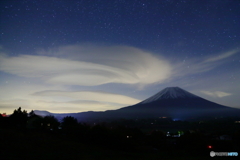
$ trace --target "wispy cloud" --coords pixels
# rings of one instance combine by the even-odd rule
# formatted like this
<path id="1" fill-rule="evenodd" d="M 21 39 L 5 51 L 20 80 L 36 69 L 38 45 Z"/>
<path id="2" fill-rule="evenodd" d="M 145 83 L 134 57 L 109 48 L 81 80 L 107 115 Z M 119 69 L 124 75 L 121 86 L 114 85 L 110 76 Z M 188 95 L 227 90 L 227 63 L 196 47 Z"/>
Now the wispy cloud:
<path id="1" fill-rule="evenodd" d="M 80 100 L 84 100 L 101 102 L 105 102 L 121 104 L 125 105 L 134 104 L 140 102 L 140 100 L 126 96 L 118 94 L 115 94 L 103 92 L 84 91 L 75 92 L 71 91 L 48 91 L 48 90 L 46 91 L 36 92 L 32 94 L 38 96 L 59 97 L 59 98 L 63 97 L 67 97 Z"/>
<path id="2" fill-rule="evenodd" d="M 173 67 L 172 78 L 177 78 L 175 77 L 190 75 L 206 72 L 211 70 L 215 68 L 218 65 L 211 63 L 202 63 L 202 60 L 190 59 L 185 62 L 174 62 L 176 63 L 172 65 Z"/>
<path id="3" fill-rule="evenodd" d="M 77 101 L 68 101 L 64 102 L 54 101 L 44 101 L 40 100 L 42 101 L 37 101 L 37 105 L 40 106 L 45 106 L 45 107 L 41 109 L 46 110 L 56 113 L 72 113 L 88 111 L 101 111 L 117 109 L 122 107 L 124 106 L 120 104 L 103 102 L 79 100 Z"/>
<path id="4" fill-rule="evenodd" d="M 37 55 L 30 55 L 8 56 L 5 54 L 0 54 L 0 71 L 8 73 L 9 79 L 4 76 L 4 80 L 0 81 L 0 107 L 11 113 L 13 109 L 21 106 L 26 109 L 40 109 L 58 113 L 63 112 L 79 112 L 92 110 L 101 111 L 115 109 L 138 103 L 141 100 L 123 95 L 124 89 L 121 90 L 121 94 L 116 94 L 104 92 L 96 92 L 94 86 L 99 88 L 96 90 L 106 91 L 104 87 L 109 86 L 108 92 L 120 93 L 113 86 L 119 87 L 118 83 L 127 88 L 129 85 L 134 86 L 144 86 L 146 87 L 150 84 L 160 83 L 165 87 L 170 85 L 183 87 L 183 84 L 187 84 L 199 91 L 198 86 L 203 87 L 201 93 L 213 97 L 226 97 L 230 98 L 236 95 L 236 92 L 229 93 L 214 90 L 226 90 L 217 85 L 225 83 L 231 75 L 235 75 L 236 81 L 240 78 L 236 76 L 239 70 L 232 71 L 230 75 L 216 74 L 211 75 L 206 79 L 204 73 L 208 74 L 219 66 L 227 62 L 227 57 L 235 55 L 238 51 L 232 51 L 213 57 L 207 57 L 170 62 L 172 60 L 154 56 L 151 52 L 132 47 L 124 46 L 109 46 L 87 45 L 70 45 L 48 50 L 39 51 Z M 189 79 L 193 75 L 200 75 L 197 73 L 201 73 L 200 79 Z M 220 78 L 225 79 L 223 83 L 212 84 Z M 114 83 L 114 85 L 106 85 L 110 83 Z"/>
<path id="5" fill-rule="evenodd" d="M 203 62 L 213 62 L 221 60 L 229 57 L 234 55 L 235 54 L 239 53 L 240 50 L 238 49 L 234 49 L 236 50 L 233 50 L 226 52 L 223 53 L 212 57 L 210 57 Z"/>
<path id="6" fill-rule="evenodd" d="M 219 97 L 220 98 L 232 95 L 233 94 L 225 92 L 219 91 L 201 91 L 201 93 L 202 93 L 209 96 L 214 97 Z"/>
<path id="7" fill-rule="evenodd" d="M 140 100 L 130 97 L 124 95 L 109 93 L 104 92 L 82 91 L 55 91 L 45 90 L 47 91 L 42 91 L 33 93 L 32 95 L 43 98 L 48 97 L 49 99 L 53 99 L 55 101 L 51 101 L 41 100 L 37 101 L 37 105 L 40 106 L 38 105 L 48 106 L 48 110 L 50 111 L 50 110 L 54 112 L 76 112 L 91 111 L 89 110 L 96 111 L 101 111 L 117 109 L 123 107 L 130 105 L 132 105 L 140 102 Z"/>
<path id="8" fill-rule="evenodd" d="M 43 110 L 47 110 L 51 112 L 60 113 L 70 113 L 88 111 L 92 110 L 93 111 L 100 111 L 117 109 L 123 107 L 134 104 L 140 102 L 138 99 L 123 95 L 119 94 L 115 94 L 103 92 L 83 91 L 76 92 L 72 91 L 64 91 L 68 89 L 57 86 L 51 86 L 51 87 L 44 85 L 29 83 L 31 84 L 26 84 L 19 82 L 16 79 L 16 82 L 12 82 L 5 85 L 6 86 L 1 86 L 0 99 L 0 106 L 1 110 L 5 110 L 8 114 L 14 112 L 12 111 L 20 106 L 29 111 L 33 109 Z M 50 91 L 47 88 L 54 89 Z M 57 88 L 62 90 L 62 91 L 56 90 Z M 45 89 L 44 92 L 40 90 Z"/>
<path id="9" fill-rule="evenodd" d="M 239 53 L 240 50 L 236 49 L 223 53 L 219 54 L 213 57 L 209 57 L 207 58 L 205 57 L 194 59 L 195 58 L 173 62 L 171 66 L 172 66 L 172 74 L 171 78 L 174 79 L 177 77 L 191 75 L 202 73 L 210 71 L 223 64 L 229 62 L 223 60 L 225 59 L 238 53 Z"/>
<path id="10" fill-rule="evenodd" d="M 59 112 L 78 112 L 92 110 L 99 111 L 115 109 L 138 103 L 140 100 L 123 95 L 104 92 L 99 92 L 89 91 L 80 91 L 75 92 L 70 89 L 73 85 L 84 86 L 86 87 L 112 83 L 131 84 L 142 86 L 154 83 L 160 83 L 171 77 L 171 67 L 168 61 L 160 57 L 155 57 L 152 53 L 137 48 L 125 46 L 106 46 L 84 45 L 70 45 L 39 52 L 37 55 L 30 55 L 8 56 L 5 54 L 1 54 L 0 61 L 0 70 L 14 77 L 14 81 L 1 84 L 0 101 L 0 105 L 10 110 L 20 105 L 27 109 L 38 109 Z M 25 99 L 25 102 L 14 99 Z"/>
<path id="11" fill-rule="evenodd" d="M 103 47 L 98 46 L 92 47 L 86 47 L 75 45 L 71 46 L 61 47 L 55 50 L 46 51 L 46 53 L 42 51 L 40 55 L 36 56 L 30 55 L 21 55 L 17 57 L 7 57 L 5 56 L 0 59 L 0 70 L 9 73 L 25 77 L 32 77 L 39 78 L 48 83 L 66 85 L 72 85 L 93 86 L 110 83 L 137 84 L 145 85 L 158 82 L 162 82 L 171 76 L 171 66 L 166 60 L 155 57 L 150 53 L 136 48 L 123 46 Z M 61 55 L 69 55 L 66 57 L 61 56 Z M 57 56 L 62 58 L 56 58 Z"/>

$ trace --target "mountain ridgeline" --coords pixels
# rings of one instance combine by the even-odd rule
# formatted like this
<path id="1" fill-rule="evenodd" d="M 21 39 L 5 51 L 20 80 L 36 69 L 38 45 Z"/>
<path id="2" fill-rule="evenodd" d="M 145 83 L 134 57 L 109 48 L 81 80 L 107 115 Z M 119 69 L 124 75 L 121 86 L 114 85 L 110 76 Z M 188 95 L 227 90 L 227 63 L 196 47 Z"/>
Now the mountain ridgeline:
<path id="1" fill-rule="evenodd" d="M 93 111 L 77 113 L 55 114 L 50 113 L 58 118 L 62 118 L 65 116 L 72 116 L 76 118 L 81 121 L 93 120 L 95 119 L 104 120 L 125 118 L 127 119 L 150 118 L 169 117 L 175 119 L 184 120 L 199 119 L 203 118 L 226 117 L 231 117 L 236 116 L 240 117 L 240 109 L 237 109 L 221 105 L 207 100 L 193 94 L 178 87 L 168 87 L 149 98 L 137 104 L 130 106 L 125 107 L 115 110 L 110 110 L 102 112 L 93 112 Z M 35 110 L 36 114 L 40 114 L 44 115 L 42 111 L 36 111 Z"/>

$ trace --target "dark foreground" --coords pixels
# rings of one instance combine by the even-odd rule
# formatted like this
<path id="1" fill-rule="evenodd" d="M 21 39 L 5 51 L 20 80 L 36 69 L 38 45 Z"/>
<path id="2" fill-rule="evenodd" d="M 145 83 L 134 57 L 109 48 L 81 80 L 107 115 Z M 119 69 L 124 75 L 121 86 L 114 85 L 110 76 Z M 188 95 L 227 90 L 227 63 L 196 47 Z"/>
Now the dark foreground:
<path id="1" fill-rule="evenodd" d="M 230 157 L 210 157 L 210 152 L 232 152 L 240 154 L 240 117 L 230 118 L 217 118 L 191 121 L 191 122 L 175 120 L 170 118 L 162 117 L 155 119 L 121 119 L 114 121 L 96 121 L 85 123 L 79 122 L 73 117 L 64 117 L 60 122 L 54 116 L 48 116 L 42 117 L 37 115 L 32 111 L 28 113 L 19 107 L 11 116 L 0 116 L 0 159 L 39 160 L 51 159 L 52 160 L 68 159 L 97 160 L 173 160 L 233 159 L 239 159 L 239 155 Z"/>
<path id="2" fill-rule="evenodd" d="M 49 159 L 78 159 L 89 160 L 102 159 L 106 160 L 110 159 L 119 160 L 145 159 L 147 160 L 164 159 L 173 160 L 178 159 L 182 160 L 205 159 L 213 159 L 213 158 L 209 156 L 210 150 L 205 149 L 201 149 L 201 146 L 197 146 L 193 145 L 193 148 L 179 147 L 174 147 L 166 146 L 166 148 L 162 147 L 158 147 L 161 149 L 152 148 L 151 146 L 132 145 L 131 143 L 119 144 L 122 146 L 114 146 L 114 142 L 112 147 L 108 145 L 96 143 L 88 142 L 86 141 L 80 142 L 74 138 L 68 137 L 64 135 L 58 133 L 48 132 L 31 131 L 27 130 L 5 129 L 0 130 L 1 143 L 0 141 L 1 153 L 1 159 L 42 159 L 40 160 Z M 214 159 L 228 159 L 238 158 L 240 157 L 214 157 Z"/>

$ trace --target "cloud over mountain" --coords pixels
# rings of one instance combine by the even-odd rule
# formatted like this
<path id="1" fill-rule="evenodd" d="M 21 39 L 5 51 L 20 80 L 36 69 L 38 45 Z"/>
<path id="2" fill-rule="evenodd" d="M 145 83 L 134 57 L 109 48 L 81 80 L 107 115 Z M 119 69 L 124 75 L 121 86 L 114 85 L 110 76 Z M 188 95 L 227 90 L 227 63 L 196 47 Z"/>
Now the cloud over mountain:
<path id="1" fill-rule="evenodd" d="M 110 83 L 137 84 L 145 85 L 148 84 L 162 82 L 168 78 L 171 74 L 171 66 L 166 60 L 155 57 L 150 53 L 133 47 L 121 46 L 114 46 L 108 47 L 94 46 L 96 47 L 89 46 L 85 47 L 77 45 L 73 45 L 71 46 L 59 47 L 59 48 L 47 51 L 43 51 L 39 52 L 39 55 L 22 55 L 14 57 L 10 57 L 4 56 L 0 61 L 0 67 L 2 71 L 20 76 L 27 77 L 39 78 L 48 83 L 66 85 L 72 85 L 93 86 Z M 66 55 L 68 56 L 61 56 Z"/>
<path id="2" fill-rule="evenodd" d="M 225 92 L 219 91 L 212 91 L 214 92 L 208 91 L 201 91 L 202 93 L 208 95 L 208 96 L 217 97 L 221 98 L 224 97 L 232 95 L 233 94 Z"/>
<path id="3" fill-rule="evenodd" d="M 229 75 L 218 77 L 211 77 L 207 74 L 218 69 L 219 66 L 226 64 L 231 56 L 235 56 L 237 52 L 230 51 L 223 54 L 218 54 L 220 58 L 206 57 L 196 59 L 189 58 L 183 61 L 179 59 L 164 58 L 152 52 L 133 47 L 125 46 L 114 46 L 86 44 L 74 45 L 61 46 L 44 50 L 40 50 L 36 53 L 30 55 L 26 54 L 14 55 L 0 54 L 0 72 L 4 75 L 0 82 L 1 89 L 2 89 L 0 101 L 1 108 L 7 108 L 10 110 L 19 105 L 25 106 L 27 108 L 35 108 L 42 109 L 49 108 L 48 111 L 60 112 L 71 110 L 71 112 L 77 112 L 91 110 L 96 110 L 101 111 L 114 109 L 138 103 L 144 97 L 139 96 L 131 91 L 139 88 L 146 90 L 159 84 L 164 86 L 175 85 L 183 86 L 185 84 L 196 86 L 209 83 L 210 79 L 214 79 L 212 86 L 219 85 L 218 90 L 224 90 L 221 84 L 226 82 Z M 212 88 L 201 88 L 208 97 L 224 97 L 231 98 L 230 93 L 205 91 Z M 194 75 L 199 73 L 209 77 L 206 79 L 194 79 Z M 232 73 L 226 72 L 232 75 L 238 75 L 238 70 L 233 70 Z M 235 76 L 235 81 L 240 78 Z M 221 80 L 218 84 L 215 82 Z M 234 95 L 237 93 L 230 92 Z"/>

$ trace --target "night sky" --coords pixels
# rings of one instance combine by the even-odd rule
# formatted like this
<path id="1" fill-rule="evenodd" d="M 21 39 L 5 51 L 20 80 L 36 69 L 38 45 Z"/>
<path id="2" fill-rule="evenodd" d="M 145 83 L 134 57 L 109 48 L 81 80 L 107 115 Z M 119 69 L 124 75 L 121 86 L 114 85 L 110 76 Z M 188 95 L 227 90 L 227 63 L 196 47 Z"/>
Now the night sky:
<path id="1" fill-rule="evenodd" d="M 20 106 L 28 111 L 32 110 L 47 110 L 54 113 L 69 113 L 87 111 L 98 111 L 111 110 L 138 103 L 167 87 L 177 86 L 199 96 L 217 103 L 240 109 L 240 0 L 234 0 L 1 0 L 0 45 L 0 113 L 11 113 Z"/>

